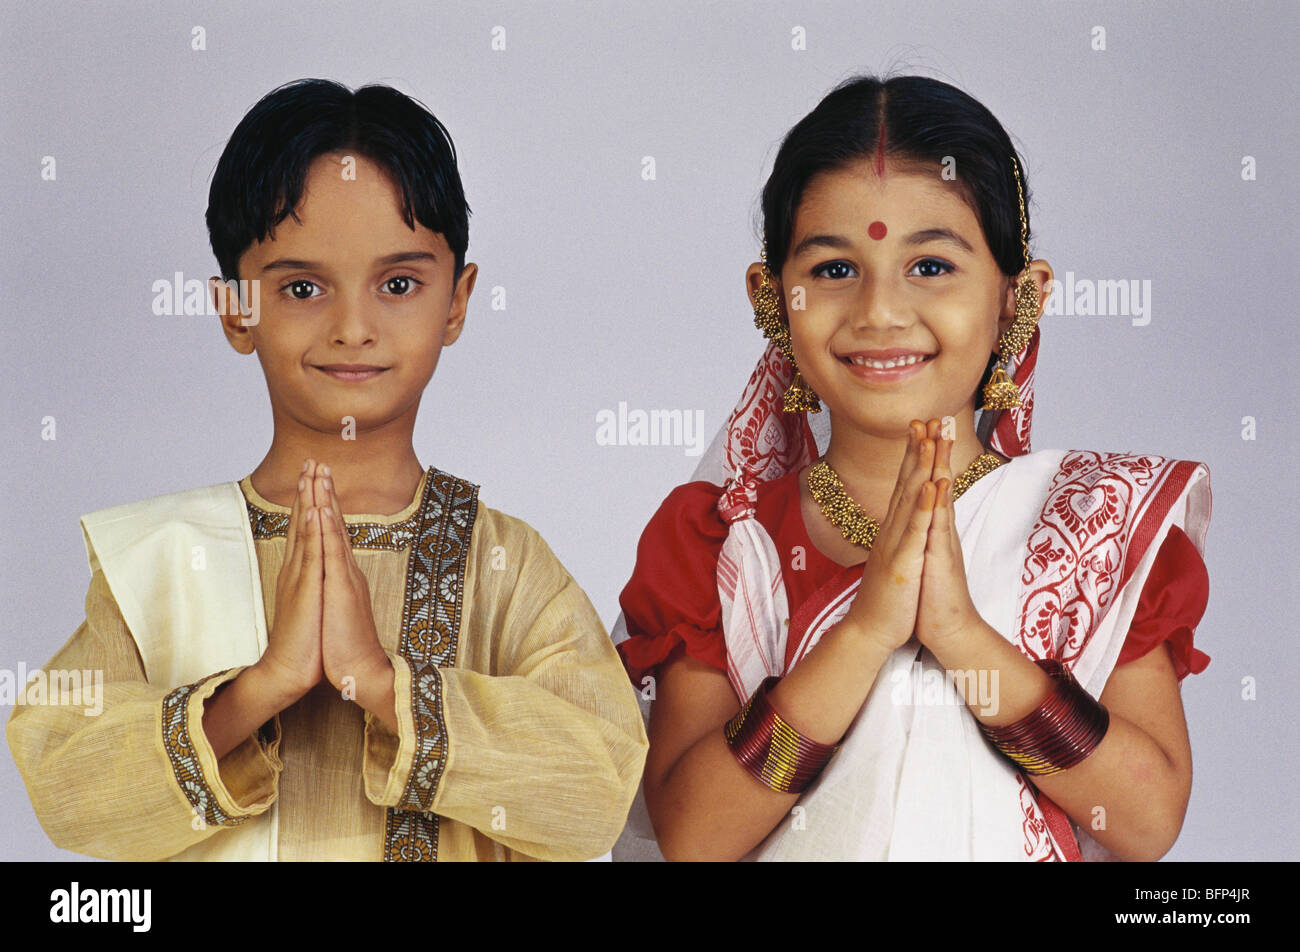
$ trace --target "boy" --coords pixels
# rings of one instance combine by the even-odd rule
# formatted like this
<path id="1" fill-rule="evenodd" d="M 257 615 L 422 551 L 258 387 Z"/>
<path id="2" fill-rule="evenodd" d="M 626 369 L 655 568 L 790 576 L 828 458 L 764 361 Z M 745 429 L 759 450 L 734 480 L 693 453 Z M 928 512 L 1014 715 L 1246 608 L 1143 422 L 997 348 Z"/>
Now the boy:
<path id="1" fill-rule="evenodd" d="M 109 859 L 387 860 L 587 859 L 608 851 L 620 831 L 640 779 L 647 743 L 639 710 L 609 638 L 587 598 L 531 526 L 478 503 L 478 486 L 418 462 L 411 440 L 419 401 L 441 354 L 461 333 L 477 268 L 465 262 L 468 214 L 450 137 L 428 110 L 391 88 L 302 79 L 267 94 L 239 123 L 214 172 L 206 221 L 223 280 L 209 282 L 227 339 L 240 354 L 258 354 L 275 417 L 273 442 L 263 462 L 246 478 L 92 513 L 81 519 L 92 575 L 84 622 L 46 668 L 104 670 L 103 713 L 94 718 L 70 704 L 16 706 L 5 732 L 42 826 L 58 846 Z M 236 300 L 224 292 L 237 279 L 247 293 Z"/>

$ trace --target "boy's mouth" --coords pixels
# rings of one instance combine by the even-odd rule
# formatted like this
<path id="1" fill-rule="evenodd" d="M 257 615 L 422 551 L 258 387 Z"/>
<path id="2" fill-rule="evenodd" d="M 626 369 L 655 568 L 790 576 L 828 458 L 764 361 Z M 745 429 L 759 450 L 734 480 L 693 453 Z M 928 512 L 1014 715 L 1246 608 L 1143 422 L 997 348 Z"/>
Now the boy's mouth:
<path id="1" fill-rule="evenodd" d="M 373 378 L 388 369 L 372 365 L 354 364 L 334 364 L 332 365 L 317 365 L 316 369 L 320 370 L 335 379 L 342 381 L 359 381 Z"/>

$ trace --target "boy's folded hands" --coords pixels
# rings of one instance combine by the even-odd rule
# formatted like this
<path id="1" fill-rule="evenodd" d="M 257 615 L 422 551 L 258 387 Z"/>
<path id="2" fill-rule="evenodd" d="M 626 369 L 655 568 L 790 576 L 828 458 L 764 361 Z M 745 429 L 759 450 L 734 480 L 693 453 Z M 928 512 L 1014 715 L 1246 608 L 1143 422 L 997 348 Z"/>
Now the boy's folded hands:
<path id="1" fill-rule="evenodd" d="M 351 699 L 370 676 L 392 667 L 377 635 L 366 578 L 355 562 L 328 467 L 308 458 L 290 511 L 285 556 L 277 582 L 274 619 L 261 663 L 283 695 L 296 700 L 310 691 L 324 678 Z"/>

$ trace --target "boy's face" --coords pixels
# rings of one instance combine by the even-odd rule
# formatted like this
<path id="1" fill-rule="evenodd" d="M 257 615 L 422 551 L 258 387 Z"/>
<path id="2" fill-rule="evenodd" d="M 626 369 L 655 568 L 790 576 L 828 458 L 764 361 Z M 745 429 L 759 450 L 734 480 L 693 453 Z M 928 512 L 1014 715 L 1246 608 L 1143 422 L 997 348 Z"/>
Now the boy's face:
<path id="1" fill-rule="evenodd" d="M 223 331 L 239 353 L 256 352 L 265 374 L 277 428 L 295 423 L 321 433 L 340 434 L 346 417 L 353 417 L 358 434 L 407 417 L 411 426 L 422 394 L 436 367 L 442 347 L 452 344 L 461 332 L 477 269 L 467 262 L 459 281 L 453 281 L 454 255 L 443 237 L 416 222 L 414 232 L 402 220 L 400 194 L 381 167 L 362 157 L 320 155 L 310 167 L 303 197 L 295 213 L 275 227 L 274 237 L 251 246 L 239 259 L 239 278 L 258 282 L 258 308 L 253 318 L 235 312 L 222 314 Z M 363 365 L 381 370 L 351 377 L 326 369 L 338 365 Z"/>

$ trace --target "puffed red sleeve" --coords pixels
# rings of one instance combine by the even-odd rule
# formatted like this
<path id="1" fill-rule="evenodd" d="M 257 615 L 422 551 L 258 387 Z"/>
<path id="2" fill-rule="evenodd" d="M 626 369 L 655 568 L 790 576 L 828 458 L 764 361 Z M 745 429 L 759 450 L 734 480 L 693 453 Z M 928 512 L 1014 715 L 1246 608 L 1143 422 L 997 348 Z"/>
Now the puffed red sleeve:
<path id="1" fill-rule="evenodd" d="M 616 646 L 634 684 L 640 688 L 643 677 L 670 657 L 683 653 L 725 672 L 726 666 L 725 643 L 721 625 L 721 609 L 716 580 L 717 560 L 729 529 L 715 507 L 723 489 L 709 482 L 697 481 L 676 487 L 657 510 L 643 532 L 638 544 L 635 568 L 619 599 L 630 638 Z"/>
<path id="2" fill-rule="evenodd" d="M 1193 646 L 1194 629 L 1202 617 L 1208 601 L 1209 583 L 1206 567 L 1194 544 L 1180 528 L 1173 525 L 1162 543 L 1142 591 L 1132 624 L 1117 662 L 1117 666 L 1142 657 L 1164 641 L 1168 641 L 1177 676 L 1180 681 L 1189 673 L 1199 673 L 1207 667 L 1211 658 Z"/>

